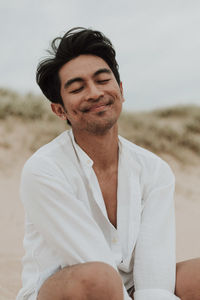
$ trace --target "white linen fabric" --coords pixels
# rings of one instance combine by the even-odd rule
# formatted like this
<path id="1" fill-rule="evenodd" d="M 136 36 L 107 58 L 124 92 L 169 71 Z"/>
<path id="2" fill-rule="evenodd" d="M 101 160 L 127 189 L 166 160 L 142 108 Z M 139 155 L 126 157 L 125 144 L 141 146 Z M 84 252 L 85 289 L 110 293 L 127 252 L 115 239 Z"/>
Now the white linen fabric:
<path id="1" fill-rule="evenodd" d="M 88 156 L 75 142 L 72 130 L 64 132 L 51 142 L 41 148 L 26 162 L 22 173 L 20 193 L 25 210 L 25 234 L 24 241 L 25 255 L 23 259 L 22 288 L 18 293 L 17 300 L 36 300 L 38 291 L 45 280 L 52 274 L 65 266 L 92 261 L 99 261 L 107 263 L 119 271 L 124 284 L 124 299 L 130 299 L 127 290 L 134 285 L 135 289 L 134 300 L 166 300 L 179 299 L 174 294 L 176 260 L 175 255 L 175 234 L 173 194 L 174 190 L 174 177 L 168 165 L 154 154 L 134 144 L 119 136 L 118 190 L 117 195 L 117 229 L 110 223 L 98 181 L 92 166 L 93 162 Z"/>

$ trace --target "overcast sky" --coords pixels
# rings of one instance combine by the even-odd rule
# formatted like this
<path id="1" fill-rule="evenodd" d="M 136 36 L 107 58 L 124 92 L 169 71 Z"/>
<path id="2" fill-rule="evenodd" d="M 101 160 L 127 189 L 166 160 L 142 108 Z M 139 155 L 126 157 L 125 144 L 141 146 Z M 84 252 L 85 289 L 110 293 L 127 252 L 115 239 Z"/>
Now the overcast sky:
<path id="1" fill-rule="evenodd" d="M 35 70 L 40 59 L 46 55 L 45 49 L 49 47 L 50 41 L 55 37 L 61 35 L 72 27 L 79 26 L 90 27 L 101 31 L 110 38 L 115 47 L 126 99 L 125 109 L 132 110 L 146 110 L 179 104 L 190 104 L 195 103 L 200 104 L 200 0 L 194 0 L 106 0 L 0 0 L 0 35 L 1 39 L 0 82 L 0 87 L 8 87 L 21 92 L 28 92 L 41 93 L 35 82 Z"/>

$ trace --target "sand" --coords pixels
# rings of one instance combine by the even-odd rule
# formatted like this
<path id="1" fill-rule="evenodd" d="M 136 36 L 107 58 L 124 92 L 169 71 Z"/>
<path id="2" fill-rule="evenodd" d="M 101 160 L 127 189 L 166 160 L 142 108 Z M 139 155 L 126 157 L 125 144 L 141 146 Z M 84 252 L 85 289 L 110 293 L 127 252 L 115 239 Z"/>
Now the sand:
<path id="1" fill-rule="evenodd" d="M 19 189 L 20 175 L 23 164 L 31 154 L 26 148 L 21 148 L 23 134 L 24 130 L 18 131 L 18 138 L 11 134 L 12 143 L 12 147 L 7 145 L 0 142 L 0 188 L 1 192 L 0 203 L 0 289 L 0 300 L 14 300 L 21 285 L 21 259 L 24 253 L 22 244 L 24 227 L 24 214 L 22 205 L 19 198 Z M 177 238 L 177 261 L 188 259 L 200 256 L 200 166 L 200 159 L 195 158 L 192 164 L 184 165 L 169 156 L 164 156 L 171 166 L 176 176 L 176 185 L 175 202 L 176 216 Z"/>

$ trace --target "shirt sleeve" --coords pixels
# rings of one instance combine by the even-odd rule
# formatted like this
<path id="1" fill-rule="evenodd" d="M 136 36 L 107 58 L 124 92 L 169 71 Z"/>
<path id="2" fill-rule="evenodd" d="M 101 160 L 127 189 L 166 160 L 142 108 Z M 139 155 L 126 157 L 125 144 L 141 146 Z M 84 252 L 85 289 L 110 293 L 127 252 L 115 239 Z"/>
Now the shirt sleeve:
<path id="1" fill-rule="evenodd" d="M 117 267 L 108 244 L 101 230 L 93 218 L 86 206 L 81 200 L 76 198 L 70 185 L 66 178 L 58 168 L 52 163 L 43 158 L 38 160 L 30 160 L 25 166 L 22 173 L 20 194 L 28 218 L 34 225 L 36 229 L 42 236 L 49 246 L 55 249 L 64 262 L 66 266 L 81 263 L 92 261 L 100 261 L 108 264 L 117 270 Z M 124 286 L 124 300 L 131 300 L 126 290 Z"/>
<path id="2" fill-rule="evenodd" d="M 174 295 L 176 266 L 175 247 L 175 231 L 174 208 L 173 193 L 174 195 L 174 176 L 167 164 L 162 161 L 161 162 L 158 167 L 153 170 L 151 178 L 152 180 L 148 187 L 148 191 L 143 199 L 144 205 L 142 213 L 140 230 L 135 249 L 134 260 L 134 281 L 135 287 L 134 300 L 174 300 L 179 298 Z"/>

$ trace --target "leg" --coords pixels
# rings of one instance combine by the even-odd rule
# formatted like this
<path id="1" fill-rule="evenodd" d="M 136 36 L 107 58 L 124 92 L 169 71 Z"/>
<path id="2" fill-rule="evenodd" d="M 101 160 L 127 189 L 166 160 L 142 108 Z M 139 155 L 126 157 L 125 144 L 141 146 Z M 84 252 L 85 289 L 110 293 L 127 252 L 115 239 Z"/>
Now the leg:
<path id="1" fill-rule="evenodd" d="M 193 259 L 177 263 L 177 267 L 176 272 L 177 270 L 176 281 L 176 288 L 175 292 L 177 296 L 181 298 L 181 300 L 200 300 L 200 258 L 196 258 L 198 259 Z"/>
<path id="2" fill-rule="evenodd" d="M 44 283 L 40 289 L 37 300 L 103 300 L 123 300 L 123 294 L 122 281 L 120 275 L 112 267 L 107 264 L 99 262 L 91 262 L 87 263 L 79 264 L 73 266 L 64 268 L 51 276 Z"/>

